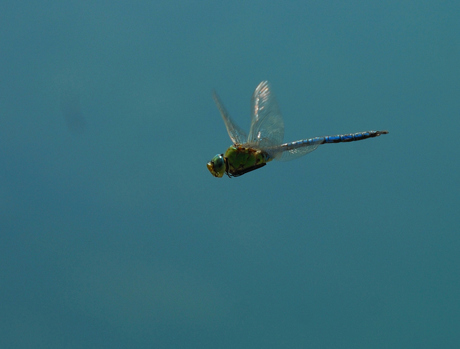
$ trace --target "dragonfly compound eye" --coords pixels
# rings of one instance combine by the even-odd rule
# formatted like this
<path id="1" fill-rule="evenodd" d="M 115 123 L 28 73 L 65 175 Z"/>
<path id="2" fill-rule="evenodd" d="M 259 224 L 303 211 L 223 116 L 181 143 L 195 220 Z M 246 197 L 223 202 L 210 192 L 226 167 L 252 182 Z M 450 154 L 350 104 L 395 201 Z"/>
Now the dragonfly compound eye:
<path id="1" fill-rule="evenodd" d="M 222 177 L 225 172 L 225 162 L 224 158 L 222 154 L 217 154 L 209 163 L 208 161 L 207 167 L 210 172 L 216 177 Z"/>

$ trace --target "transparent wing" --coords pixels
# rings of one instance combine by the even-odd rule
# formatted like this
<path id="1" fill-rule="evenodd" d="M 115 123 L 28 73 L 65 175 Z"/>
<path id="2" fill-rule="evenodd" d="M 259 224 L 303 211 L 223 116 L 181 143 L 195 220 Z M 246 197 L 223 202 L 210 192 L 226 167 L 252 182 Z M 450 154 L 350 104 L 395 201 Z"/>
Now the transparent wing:
<path id="1" fill-rule="evenodd" d="M 286 147 L 282 147 L 286 145 L 287 144 L 283 144 L 270 152 L 270 156 L 279 161 L 288 161 L 296 159 L 309 153 L 317 149 L 320 144 L 315 144 L 293 149 L 287 149 Z"/>
<path id="2" fill-rule="evenodd" d="M 241 144 L 246 143 L 247 139 L 246 133 L 235 123 L 227 112 L 220 99 L 215 91 L 213 91 L 213 98 L 220 112 L 223 119 L 229 135 L 231 139 L 234 144 Z"/>
<path id="3" fill-rule="evenodd" d="M 284 136 L 284 122 L 275 97 L 271 90 L 269 83 L 267 81 L 263 81 L 258 85 L 253 94 L 251 104 L 251 125 L 248 140 L 248 144 L 252 145 L 260 149 L 264 149 L 268 147 L 273 147 L 281 144 Z"/>

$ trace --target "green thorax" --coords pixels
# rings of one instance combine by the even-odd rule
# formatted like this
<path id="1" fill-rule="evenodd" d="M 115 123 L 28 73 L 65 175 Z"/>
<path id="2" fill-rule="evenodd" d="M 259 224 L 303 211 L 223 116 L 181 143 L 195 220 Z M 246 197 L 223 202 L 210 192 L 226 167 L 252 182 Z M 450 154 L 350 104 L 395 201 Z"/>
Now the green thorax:
<path id="1" fill-rule="evenodd" d="M 255 149 L 251 148 L 246 148 L 242 146 L 238 145 L 231 145 L 227 150 L 224 155 L 225 160 L 227 165 L 227 174 L 230 176 L 239 176 L 256 169 L 265 166 L 267 162 L 271 161 L 268 156 L 268 154 L 260 150 Z"/>

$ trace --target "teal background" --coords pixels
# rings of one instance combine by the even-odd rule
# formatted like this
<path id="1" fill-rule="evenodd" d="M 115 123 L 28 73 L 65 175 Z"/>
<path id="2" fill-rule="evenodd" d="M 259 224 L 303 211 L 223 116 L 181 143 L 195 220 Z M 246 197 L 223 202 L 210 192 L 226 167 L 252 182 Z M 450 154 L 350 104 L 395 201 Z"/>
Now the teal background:
<path id="1" fill-rule="evenodd" d="M 455 348 L 460 341 L 460 267 L 459 202 L 460 30 L 459 1 L 297 1 L 287 2 L 143 1 L 2 1 L 0 25 L 0 348 Z M 231 144 L 211 95 L 215 87 L 233 118 L 245 129 L 249 128 L 249 100 L 254 89 L 261 80 L 270 80 L 285 120 L 285 141 L 319 136 L 388 128 L 389 135 L 350 144 L 324 145 L 311 154 L 291 162 L 276 162 L 238 178 L 215 179 L 206 169 L 206 162 Z"/>

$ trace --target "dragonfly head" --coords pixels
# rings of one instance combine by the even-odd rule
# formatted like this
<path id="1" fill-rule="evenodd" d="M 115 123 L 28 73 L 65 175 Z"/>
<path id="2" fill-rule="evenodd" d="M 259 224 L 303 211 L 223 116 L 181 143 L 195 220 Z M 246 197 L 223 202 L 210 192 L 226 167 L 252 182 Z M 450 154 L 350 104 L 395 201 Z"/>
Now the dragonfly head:
<path id="1" fill-rule="evenodd" d="M 213 176 L 221 178 L 224 174 L 226 169 L 225 160 L 223 156 L 223 154 L 216 154 L 211 161 L 207 163 L 207 167 Z"/>

